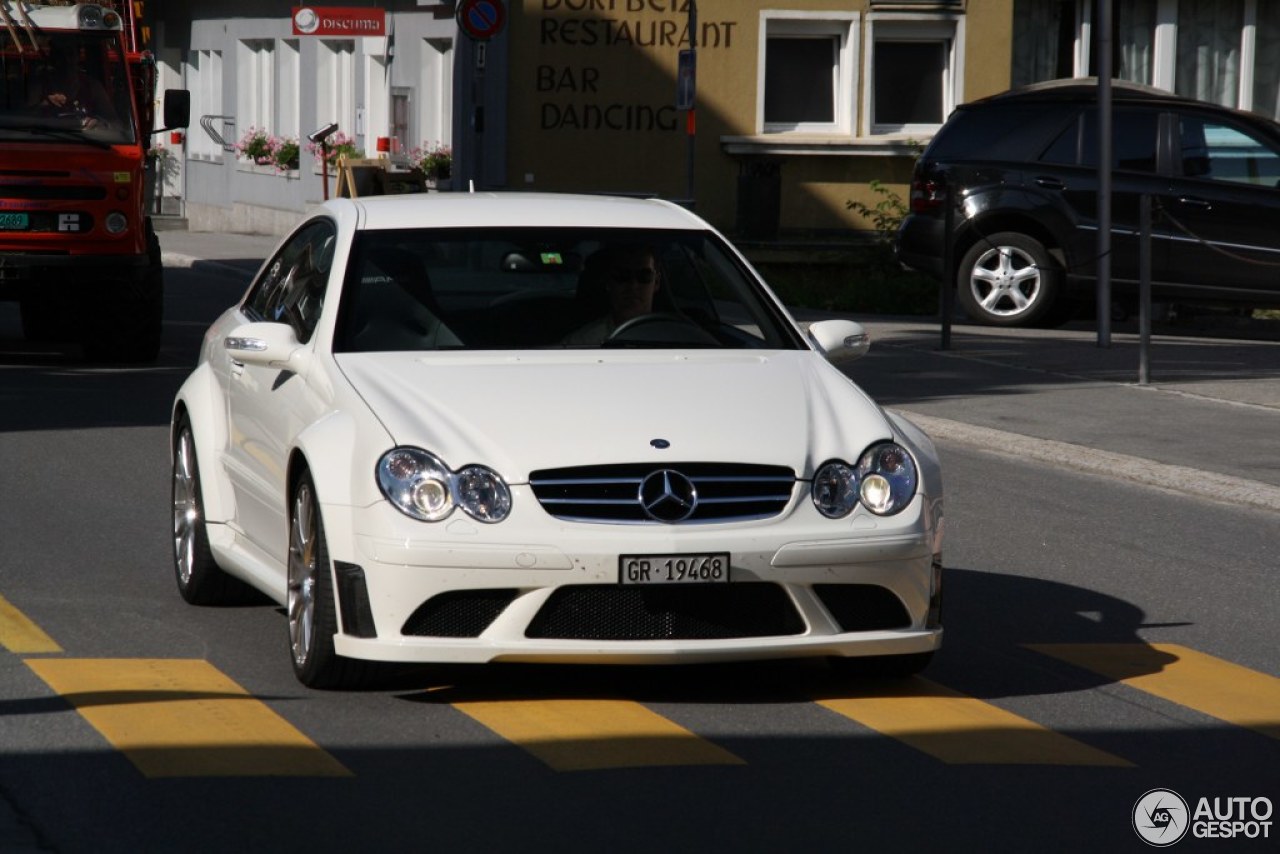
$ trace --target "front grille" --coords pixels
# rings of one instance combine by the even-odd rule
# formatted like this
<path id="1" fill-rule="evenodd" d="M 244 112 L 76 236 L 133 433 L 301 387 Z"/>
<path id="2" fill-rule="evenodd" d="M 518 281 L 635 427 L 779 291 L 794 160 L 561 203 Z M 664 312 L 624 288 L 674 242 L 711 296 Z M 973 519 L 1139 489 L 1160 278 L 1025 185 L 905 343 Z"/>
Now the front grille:
<path id="1" fill-rule="evenodd" d="M 783 588 L 769 583 L 663 586 L 659 587 L 627 587 L 615 585 L 588 585 L 560 587 L 551 595 L 528 627 L 525 635 L 530 638 L 601 641 L 706 640 L 795 635 L 802 633 L 806 627 Z"/>
<path id="2" fill-rule="evenodd" d="M 553 516 L 561 520 L 616 523 L 719 522 L 761 519 L 779 515 L 790 501 L 796 480 L 793 471 L 787 467 L 752 464 L 713 463 L 673 463 L 664 465 L 644 464 L 625 464 L 573 467 L 532 472 L 530 479 L 532 490 L 544 509 Z M 687 518 L 662 518 L 662 507 L 656 507 L 657 514 L 647 513 L 641 498 L 641 490 L 646 478 L 665 471 L 687 479 L 696 494 L 692 512 Z"/>
<path id="3" fill-rule="evenodd" d="M 518 591 L 511 589 L 474 590 L 452 591 L 435 596 L 423 603 L 406 621 L 400 632 L 407 636 L 471 638 L 479 637 L 488 627 L 516 597 Z"/>
<path id="4" fill-rule="evenodd" d="M 889 589 L 876 585 L 854 584 L 817 584 L 812 589 L 843 632 L 887 630 L 909 628 L 911 624 L 910 616 L 899 598 Z"/>

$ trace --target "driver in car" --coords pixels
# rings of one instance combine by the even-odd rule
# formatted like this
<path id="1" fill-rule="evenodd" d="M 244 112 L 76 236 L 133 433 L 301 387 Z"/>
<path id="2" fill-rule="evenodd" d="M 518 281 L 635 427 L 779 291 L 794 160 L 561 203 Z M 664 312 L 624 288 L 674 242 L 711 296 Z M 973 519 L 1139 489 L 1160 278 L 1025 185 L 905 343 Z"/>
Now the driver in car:
<path id="1" fill-rule="evenodd" d="M 604 247 L 590 256 L 584 265 L 583 288 L 589 292 L 603 290 L 607 300 L 608 310 L 564 337 L 562 343 L 572 345 L 590 345 L 602 343 L 627 321 L 654 312 L 654 298 L 661 286 L 654 252 L 649 246 L 633 244 Z"/>

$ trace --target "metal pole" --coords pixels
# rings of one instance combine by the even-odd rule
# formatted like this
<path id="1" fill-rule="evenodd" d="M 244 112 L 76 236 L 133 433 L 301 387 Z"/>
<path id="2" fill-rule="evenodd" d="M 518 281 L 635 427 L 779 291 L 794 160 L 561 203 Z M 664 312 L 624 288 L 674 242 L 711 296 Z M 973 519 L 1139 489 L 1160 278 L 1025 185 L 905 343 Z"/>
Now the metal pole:
<path id="1" fill-rule="evenodd" d="M 1150 381 L 1150 369 L 1149 356 L 1151 325 L 1151 233 L 1152 229 L 1151 196 L 1144 193 L 1139 196 L 1139 232 L 1140 236 L 1139 259 L 1139 324 L 1140 338 L 1139 361 L 1139 385 L 1147 385 Z"/>
<path id="2" fill-rule="evenodd" d="M 940 349 L 945 351 L 951 349 L 952 318 L 954 314 L 955 289 L 957 288 L 954 255 L 954 201 L 951 196 L 951 187 L 947 175 L 944 171 L 937 178 L 942 184 L 941 190 L 944 200 L 943 266 L 942 285 L 940 297 L 941 325 L 941 340 Z"/>
<path id="3" fill-rule="evenodd" d="M 696 100 L 696 85 L 697 17 L 697 7 L 696 0 L 688 0 L 688 27 L 689 45 L 695 77 L 694 76 L 693 98 L 686 116 L 687 152 L 686 192 L 690 207 L 695 207 Z"/>
<path id="4" fill-rule="evenodd" d="M 1112 33 L 1110 0 L 1098 0 L 1097 76 L 1098 126 L 1098 196 L 1097 200 L 1098 222 L 1097 251 L 1097 291 L 1098 347 L 1109 347 L 1111 327 L 1111 239 L 1112 213 L 1111 209 L 1112 113 L 1111 79 L 1112 75 Z"/>

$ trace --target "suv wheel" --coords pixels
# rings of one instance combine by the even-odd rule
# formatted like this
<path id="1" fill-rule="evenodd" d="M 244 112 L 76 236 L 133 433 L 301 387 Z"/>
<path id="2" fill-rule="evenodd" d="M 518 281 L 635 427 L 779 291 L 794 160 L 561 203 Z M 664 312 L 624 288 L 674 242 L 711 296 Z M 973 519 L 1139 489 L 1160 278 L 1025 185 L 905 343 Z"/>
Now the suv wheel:
<path id="1" fill-rule="evenodd" d="M 978 323 L 1003 326 L 1026 326 L 1044 322 L 1052 315 L 1059 298 L 1061 271 L 1044 246 L 1038 240 L 1013 232 L 1004 232 L 992 235 L 978 242 L 967 251 L 960 262 L 957 276 L 958 296 L 967 314 Z"/>

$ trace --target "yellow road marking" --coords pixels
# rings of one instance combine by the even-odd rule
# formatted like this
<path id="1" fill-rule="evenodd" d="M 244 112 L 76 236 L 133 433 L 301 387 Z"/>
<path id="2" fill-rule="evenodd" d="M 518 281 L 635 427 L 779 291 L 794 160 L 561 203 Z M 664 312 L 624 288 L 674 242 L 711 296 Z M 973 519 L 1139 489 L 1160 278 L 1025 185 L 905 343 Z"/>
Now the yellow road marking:
<path id="1" fill-rule="evenodd" d="M 50 653 L 59 653 L 63 650 L 43 631 L 20 611 L 0 595 L 0 645 L 11 652 L 21 654 Z"/>
<path id="2" fill-rule="evenodd" d="M 1145 692 L 1196 710 L 1230 723 L 1257 731 L 1273 738 L 1280 738 L 1280 679 L 1176 644 L 1055 644 L 1027 645 L 1032 649 L 1105 676 Z"/>
<path id="3" fill-rule="evenodd" d="M 147 777 L 241 776 L 350 776 L 349 771 L 284 719 L 206 661 L 139 659 L 27 659 L 26 664 L 70 704 Z"/>
<path id="4" fill-rule="evenodd" d="M 555 771 L 593 770 L 626 767 L 745 764 L 739 758 L 635 702 L 620 700 L 581 699 L 455 702 L 453 706 L 506 739 L 531 753 Z"/>
<path id="5" fill-rule="evenodd" d="M 815 699 L 818 704 L 949 764 L 1026 764 L 1131 767 L 1128 761 L 1051 730 L 1010 712 L 919 677 L 888 687 L 879 686 L 869 689 L 877 693 L 856 697 Z"/>

